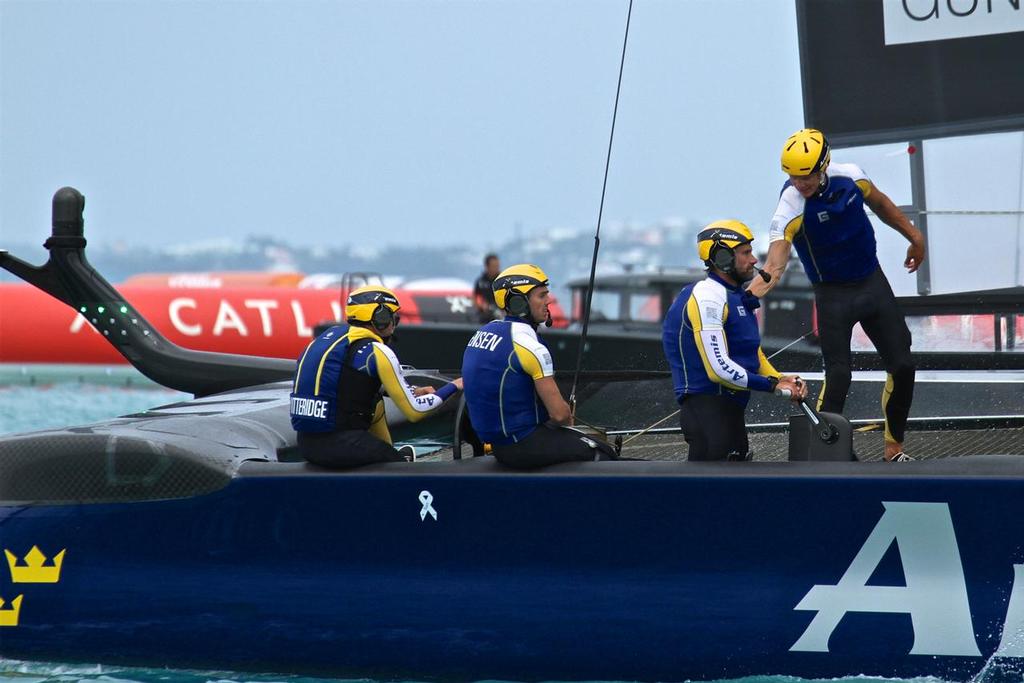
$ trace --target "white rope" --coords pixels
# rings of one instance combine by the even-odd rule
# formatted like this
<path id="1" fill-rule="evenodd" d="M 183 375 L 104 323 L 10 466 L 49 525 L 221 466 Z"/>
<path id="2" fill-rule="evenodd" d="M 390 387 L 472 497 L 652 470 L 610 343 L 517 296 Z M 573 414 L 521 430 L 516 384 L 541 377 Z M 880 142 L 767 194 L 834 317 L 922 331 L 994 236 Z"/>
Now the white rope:
<path id="1" fill-rule="evenodd" d="M 935 210 L 915 211 L 911 209 L 912 212 L 920 215 L 1004 215 L 1010 216 L 1017 215 L 1024 215 L 1024 211 L 1018 210 Z"/>
<path id="2" fill-rule="evenodd" d="M 910 206 L 898 207 L 907 213 L 915 215 L 991 215 L 996 216 L 1000 215 L 1011 216 L 1015 216 L 1024 215 L 1024 211 L 1020 210 L 955 210 L 945 209 L 917 210 Z M 872 215 L 877 217 L 877 213 L 869 212 Z"/>
<path id="3" fill-rule="evenodd" d="M 623 447 L 624 446 L 636 438 L 646 433 L 657 426 L 677 415 L 681 412 L 681 409 L 677 409 L 676 411 L 640 431 L 622 442 Z"/>

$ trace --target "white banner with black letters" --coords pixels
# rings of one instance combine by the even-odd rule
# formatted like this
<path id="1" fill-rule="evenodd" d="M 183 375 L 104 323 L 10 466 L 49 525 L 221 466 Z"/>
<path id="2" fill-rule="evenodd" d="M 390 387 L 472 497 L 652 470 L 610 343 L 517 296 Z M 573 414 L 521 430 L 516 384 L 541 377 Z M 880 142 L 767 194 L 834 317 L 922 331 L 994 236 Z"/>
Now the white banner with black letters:
<path id="1" fill-rule="evenodd" d="M 882 0 L 886 45 L 942 40 L 1024 31 L 1024 3 L 1020 0 Z"/>

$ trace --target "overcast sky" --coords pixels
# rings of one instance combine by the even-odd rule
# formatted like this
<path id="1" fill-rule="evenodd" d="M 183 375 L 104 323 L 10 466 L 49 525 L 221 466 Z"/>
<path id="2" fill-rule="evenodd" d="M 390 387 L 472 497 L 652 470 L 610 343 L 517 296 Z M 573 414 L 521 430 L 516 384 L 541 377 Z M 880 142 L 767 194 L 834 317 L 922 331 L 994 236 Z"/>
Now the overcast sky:
<path id="1" fill-rule="evenodd" d="M 302 1 L 197 1 L 0 0 L 0 242 L 41 242 L 48 232 L 50 200 L 55 189 L 71 184 L 87 195 L 87 234 L 92 244 L 167 245 L 218 236 L 274 235 L 300 246 L 354 242 L 500 245 L 513 234 L 529 235 L 564 226 L 592 230 L 596 222 L 628 0 Z M 635 0 L 605 210 L 605 224 L 736 217 L 764 236 L 782 183 L 777 159 L 782 141 L 803 122 L 794 0 Z M 1014 132 L 996 147 L 1010 174 L 992 183 L 990 152 L 968 155 L 948 145 L 925 158 L 946 158 L 954 171 L 931 174 L 930 204 L 951 208 L 1020 209 L 1024 136 Z M 860 162 L 898 203 L 910 202 L 905 145 L 890 145 L 836 157 Z M 956 196 L 966 177 L 977 177 L 982 191 Z"/>
<path id="2" fill-rule="evenodd" d="M 303 245 L 355 238 L 390 241 L 500 243 L 519 224 L 524 232 L 595 224 L 628 2 L 623 0 L 348 2 L 156 2 L 5 0 L 1 4 L 0 230 L 5 234 L 47 230 L 50 197 L 59 186 L 71 184 L 87 194 L 90 238 L 162 244 L 210 235 L 276 234 Z M 609 221 L 653 222 L 672 217 L 707 219 L 728 215 L 766 225 L 780 180 L 775 161 L 781 140 L 802 123 L 794 2 L 790 0 L 635 1 L 605 215 Z"/>

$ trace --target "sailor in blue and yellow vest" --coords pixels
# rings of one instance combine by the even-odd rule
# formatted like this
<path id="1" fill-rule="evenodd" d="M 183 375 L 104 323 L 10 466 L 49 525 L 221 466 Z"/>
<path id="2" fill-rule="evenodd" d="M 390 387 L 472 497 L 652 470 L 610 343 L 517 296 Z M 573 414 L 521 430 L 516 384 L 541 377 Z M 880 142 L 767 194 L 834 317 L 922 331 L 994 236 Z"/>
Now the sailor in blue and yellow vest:
<path id="1" fill-rule="evenodd" d="M 806 386 L 797 376 L 784 376 L 773 367 L 761 349 L 758 323 L 754 311 L 758 306 L 757 299 L 746 294 L 741 286 L 754 276 L 756 259 L 752 252 L 753 235 L 745 224 L 735 220 L 720 220 L 707 225 L 698 235 L 698 255 L 708 268 L 708 277 L 684 287 L 671 306 L 663 323 L 663 347 L 672 373 L 676 397 L 681 406 L 680 423 L 687 444 L 689 460 L 749 460 L 750 454 L 744 415 L 751 391 L 773 392 L 777 387 L 791 390 L 794 401 L 806 397 Z"/>
<path id="2" fill-rule="evenodd" d="M 417 421 L 438 408 L 462 387 L 460 378 L 435 390 L 430 387 L 411 388 L 404 379 L 398 358 L 387 344 L 399 321 L 400 302 L 392 291 L 378 286 L 366 286 L 351 291 L 346 303 L 347 330 L 344 326 L 332 326 L 312 341 L 299 359 L 290 404 L 291 424 L 296 431 L 299 450 L 308 461 L 328 468 L 351 467 L 373 463 L 406 460 L 393 446 L 385 417 L 381 388 L 410 421 Z"/>
<path id="3" fill-rule="evenodd" d="M 605 443 L 594 440 L 571 428 L 573 421 L 571 411 L 555 382 L 551 355 L 536 333 L 541 322 L 550 325 L 548 277 L 539 267 L 529 264 L 517 264 L 499 272 L 492 285 L 496 305 L 505 312 L 505 318 L 487 323 L 474 334 L 465 350 L 462 369 L 466 403 L 471 422 L 480 440 L 491 445 L 492 452 L 498 461 L 509 467 L 528 468 L 573 461 L 587 461 L 616 458 L 614 450 Z"/>
<path id="4" fill-rule="evenodd" d="M 851 383 L 851 334 L 858 322 L 877 349 L 888 375 L 882 398 L 885 427 L 883 456 L 890 461 L 911 460 L 903 451 L 905 429 L 913 397 L 915 367 L 911 352 L 911 334 L 877 257 L 875 232 L 865 210 L 866 204 L 878 218 L 910 241 L 904 265 L 909 273 L 914 273 L 925 259 L 925 241 L 923 235 L 880 189 L 876 188 L 860 167 L 851 163 L 830 163 L 830 146 L 825 136 L 817 129 L 802 129 L 788 138 L 782 149 L 781 166 L 787 176 L 771 224 L 770 245 L 765 270 L 773 276 L 771 283 L 753 282 L 749 292 L 763 297 L 781 277 L 794 246 L 815 291 L 818 327 L 825 371 L 825 381 L 817 409 L 841 414 Z"/>

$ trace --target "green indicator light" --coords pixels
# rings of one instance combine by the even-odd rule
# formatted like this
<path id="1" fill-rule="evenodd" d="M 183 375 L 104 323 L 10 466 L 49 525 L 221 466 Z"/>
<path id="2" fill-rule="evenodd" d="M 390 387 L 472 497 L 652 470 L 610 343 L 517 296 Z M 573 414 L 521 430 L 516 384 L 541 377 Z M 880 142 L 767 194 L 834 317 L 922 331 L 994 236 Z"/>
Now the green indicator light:
<path id="1" fill-rule="evenodd" d="M 98 313 L 102 314 L 105 310 L 105 309 L 103 306 L 99 306 L 97 309 Z"/>
<path id="2" fill-rule="evenodd" d="M 86 306 L 82 306 L 80 309 L 81 312 L 83 313 L 87 312 L 87 308 Z"/>
<path id="3" fill-rule="evenodd" d="M 126 313 L 128 312 L 128 308 L 125 306 L 121 306 L 120 308 L 120 312 L 122 313 Z"/>

